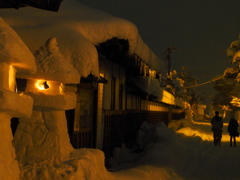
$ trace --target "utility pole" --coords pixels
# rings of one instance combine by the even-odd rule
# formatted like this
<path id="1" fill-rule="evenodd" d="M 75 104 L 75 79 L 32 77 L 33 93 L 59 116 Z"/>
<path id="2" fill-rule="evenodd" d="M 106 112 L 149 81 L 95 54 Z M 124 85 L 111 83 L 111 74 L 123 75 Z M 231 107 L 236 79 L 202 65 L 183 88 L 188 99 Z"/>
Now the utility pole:
<path id="1" fill-rule="evenodd" d="M 166 58 L 168 62 L 168 75 L 170 76 L 171 63 L 171 59 L 170 55 L 173 50 L 177 50 L 177 48 L 173 47 L 169 46 L 171 47 L 168 47 L 164 53 Z"/>
<path id="2" fill-rule="evenodd" d="M 175 91 L 173 86 L 174 86 L 172 82 L 172 78 L 170 74 L 171 70 L 171 56 L 170 56 L 172 51 L 174 50 L 178 50 L 174 47 L 170 47 L 172 46 L 168 47 L 164 53 L 166 58 L 168 62 L 168 71 L 166 83 L 166 90 L 171 93 L 174 94 L 175 94 Z"/>

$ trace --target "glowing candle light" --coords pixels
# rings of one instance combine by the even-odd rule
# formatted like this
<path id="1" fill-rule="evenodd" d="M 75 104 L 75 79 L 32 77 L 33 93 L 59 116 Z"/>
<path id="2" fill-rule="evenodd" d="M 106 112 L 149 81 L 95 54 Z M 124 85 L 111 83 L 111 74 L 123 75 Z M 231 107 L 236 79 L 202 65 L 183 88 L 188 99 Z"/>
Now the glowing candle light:
<path id="1" fill-rule="evenodd" d="M 48 85 L 47 81 L 42 80 L 38 80 L 35 84 L 36 87 L 40 90 L 45 90 L 49 88 L 49 83 Z"/>

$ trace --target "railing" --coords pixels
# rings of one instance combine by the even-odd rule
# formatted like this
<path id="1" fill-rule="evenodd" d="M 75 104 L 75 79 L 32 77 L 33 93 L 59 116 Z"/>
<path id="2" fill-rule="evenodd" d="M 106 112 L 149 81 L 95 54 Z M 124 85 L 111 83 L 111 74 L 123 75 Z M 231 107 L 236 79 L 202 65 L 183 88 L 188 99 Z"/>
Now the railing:
<path id="1" fill-rule="evenodd" d="M 70 135 L 70 141 L 72 145 L 75 149 L 82 148 L 94 148 L 95 146 L 94 141 L 95 137 L 93 137 L 93 132 L 89 130 L 90 131 L 74 132 Z"/>
<path id="2" fill-rule="evenodd" d="M 134 148 L 136 145 L 136 138 L 137 132 L 144 121 L 149 122 L 147 123 L 153 124 L 157 123 L 161 121 L 168 125 L 169 119 L 169 112 L 163 111 L 151 111 L 131 110 L 126 111 L 104 111 L 104 119 L 103 140 L 103 144 L 102 149 L 105 154 L 106 160 L 113 155 L 114 148 L 119 147 L 124 143 L 126 147 L 130 148 Z M 80 132 L 73 132 L 70 136 L 71 143 L 74 148 L 95 148 L 95 136 L 92 130 L 87 130 Z M 171 114 L 172 119 L 181 119 L 185 116 L 184 112 L 178 111 L 180 112 L 175 112 Z"/>

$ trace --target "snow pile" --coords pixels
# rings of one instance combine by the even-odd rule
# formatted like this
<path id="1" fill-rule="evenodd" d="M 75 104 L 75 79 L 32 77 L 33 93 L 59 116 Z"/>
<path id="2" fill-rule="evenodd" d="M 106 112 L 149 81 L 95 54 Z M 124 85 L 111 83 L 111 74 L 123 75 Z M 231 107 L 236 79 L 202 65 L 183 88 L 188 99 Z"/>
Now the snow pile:
<path id="1" fill-rule="evenodd" d="M 238 168 L 238 158 L 240 158 L 239 151 L 240 143 L 237 141 L 237 148 L 229 147 L 229 136 L 227 130 L 227 124 L 224 125 L 222 142 L 220 147 L 213 145 L 213 141 L 210 122 L 203 122 L 184 119 L 180 120 L 174 120 L 170 122 L 170 126 L 172 129 L 166 127 L 164 123 L 159 123 L 154 125 L 144 122 L 138 132 L 138 143 L 142 151 L 137 153 L 127 149 L 126 148 L 118 149 L 115 155 L 119 154 L 119 157 L 124 157 L 124 153 L 126 153 L 126 157 L 131 157 L 128 159 L 124 159 L 118 158 L 118 163 L 115 163 L 112 169 L 120 178 L 122 174 L 126 174 L 127 179 L 131 179 L 133 171 L 135 174 L 135 178 L 144 179 L 144 178 L 153 180 L 158 179 L 170 180 L 174 179 L 205 180 L 218 179 L 223 180 L 227 179 L 234 180 L 239 179 L 240 175 Z M 143 174 L 142 169 L 146 170 Z M 151 175 L 151 178 L 145 178 Z"/>
<path id="2" fill-rule="evenodd" d="M 222 179 L 220 180 L 229 179 L 234 180 L 239 178 L 240 174 L 237 169 L 238 168 L 239 148 L 229 148 L 229 136 L 226 129 L 226 125 L 224 128 L 224 134 L 227 138 L 227 142 L 224 137 L 221 148 L 214 146 L 212 140 L 212 134 L 209 123 L 203 124 L 193 123 L 189 120 L 188 127 L 184 127 L 185 131 L 188 129 L 190 136 L 186 136 L 181 133 L 181 129 L 176 132 L 166 127 L 162 122 L 155 125 L 144 123 L 140 129 L 138 134 L 139 136 L 138 142 L 141 142 L 143 150 L 139 153 L 132 153 L 133 158 L 128 161 L 124 158 L 124 162 L 119 161 L 111 170 L 118 171 L 113 173 L 121 177 L 122 174 L 126 174 L 124 177 L 131 179 L 131 172 L 135 172 L 135 177 L 139 175 L 138 179 L 143 179 L 150 175 L 152 176 L 146 179 L 153 179 L 151 180 L 160 179 L 168 180 L 175 179 L 191 179 L 201 180 Z M 127 157 L 131 157 L 131 153 L 129 154 L 130 150 L 123 149 L 122 153 L 120 153 L 121 149 L 118 149 L 118 154 L 121 154 L 121 158 L 125 152 Z M 142 169 L 146 170 L 143 174 Z M 208 139 L 204 138 L 202 137 L 208 137 Z M 188 120 L 182 120 L 183 122 Z M 175 120 L 172 125 L 176 122 Z M 193 132 L 198 132 L 197 134 Z M 123 169 L 129 168 L 126 170 Z"/>
<path id="3" fill-rule="evenodd" d="M 179 120 L 173 120 L 169 122 L 168 127 L 169 128 L 176 132 L 177 131 L 183 128 L 186 128 L 190 126 L 190 121 L 186 119 L 183 119 Z"/>

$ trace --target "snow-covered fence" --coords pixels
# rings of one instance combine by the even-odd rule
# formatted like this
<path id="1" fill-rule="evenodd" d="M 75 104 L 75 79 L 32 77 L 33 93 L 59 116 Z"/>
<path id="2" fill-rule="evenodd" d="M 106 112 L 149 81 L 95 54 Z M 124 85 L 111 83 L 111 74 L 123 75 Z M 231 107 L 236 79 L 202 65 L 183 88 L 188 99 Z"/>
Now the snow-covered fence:
<path id="1" fill-rule="evenodd" d="M 114 148 L 123 146 L 121 144 L 125 144 L 127 148 L 132 149 L 136 148 L 136 135 L 141 125 L 145 121 L 151 124 L 155 124 L 159 122 L 164 122 L 168 126 L 169 119 L 169 115 L 174 118 L 179 119 L 184 118 L 185 114 L 179 109 L 173 109 L 170 111 L 149 111 L 139 110 L 117 111 L 104 111 L 104 120 L 103 141 L 103 145 L 102 150 L 104 151 L 106 159 L 106 164 L 108 160 L 113 154 Z"/>

